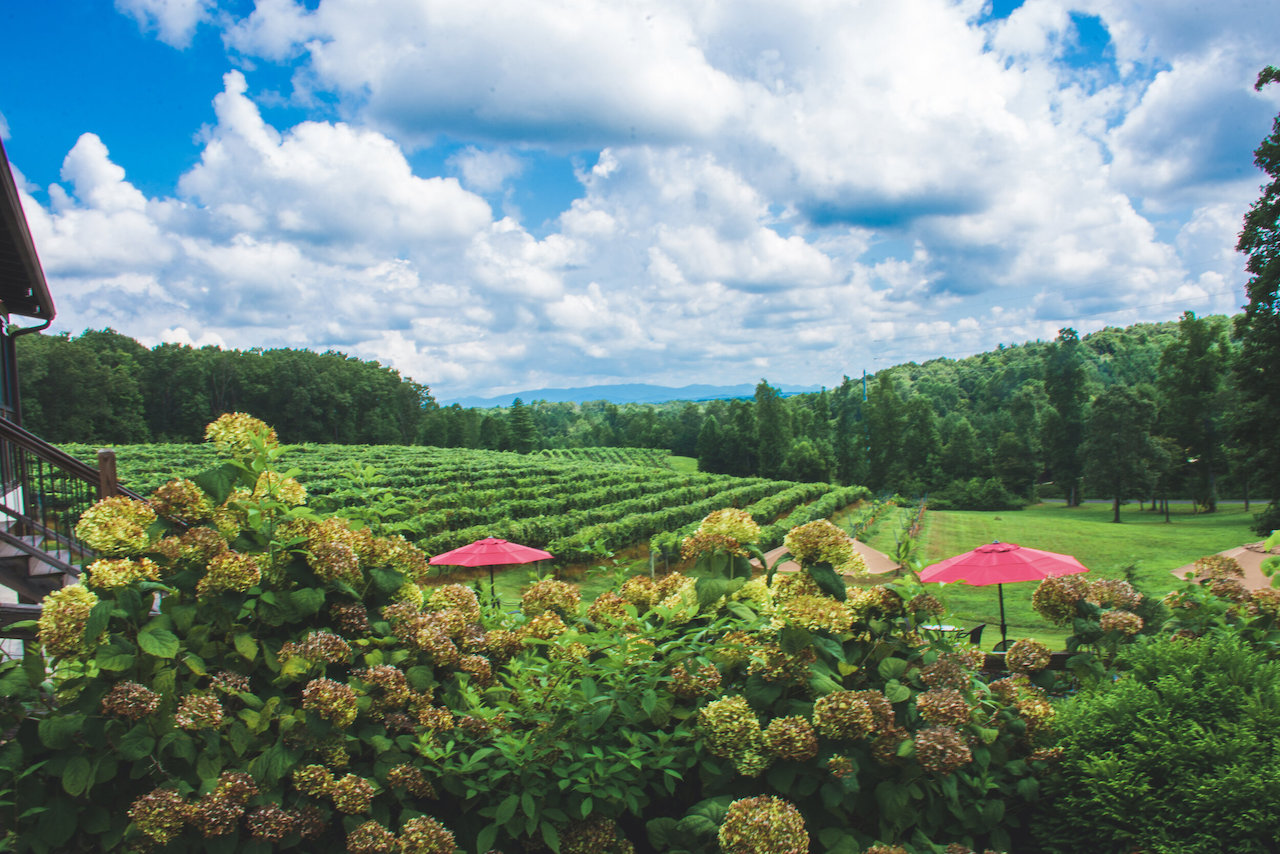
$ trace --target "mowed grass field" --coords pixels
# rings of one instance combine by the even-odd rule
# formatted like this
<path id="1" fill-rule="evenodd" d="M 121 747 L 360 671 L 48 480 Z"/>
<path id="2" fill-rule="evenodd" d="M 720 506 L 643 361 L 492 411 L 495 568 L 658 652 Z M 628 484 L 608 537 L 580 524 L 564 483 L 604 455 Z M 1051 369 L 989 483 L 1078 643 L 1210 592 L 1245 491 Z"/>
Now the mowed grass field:
<path id="1" fill-rule="evenodd" d="M 1121 507 L 1121 524 L 1113 523 L 1111 504 L 1091 503 L 1072 508 L 1056 503 L 1038 505 L 1019 511 L 980 512 L 930 511 L 925 515 L 918 542 L 918 556 L 922 567 L 997 540 L 1076 556 L 1090 571 L 1087 577 L 1130 578 L 1145 595 L 1161 598 L 1181 583 L 1170 573 L 1198 558 L 1261 539 L 1250 530 L 1259 504 L 1246 513 L 1242 503 L 1225 503 L 1213 514 L 1194 514 L 1190 505 L 1173 505 L 1169 524 L 1162 514 L 1139 510 L 1136 504 Z M 996 586 L 976 587 L 958 583 L 928 586 L 946 603 L 953 623 L 969 627 L 984 623 L 983 646 L 989 648 L 999 639 L 999 603 Z M 1004 585 L 1004 599 L 1010 639 L 1033 636 L 1059 649 L 1067 631 L 1046 623 L 1030 606 L 1035 582 Z M 900 526 L 898 518 L 888 516 L 874 530 L 868 544 L 891 555 Z"/>

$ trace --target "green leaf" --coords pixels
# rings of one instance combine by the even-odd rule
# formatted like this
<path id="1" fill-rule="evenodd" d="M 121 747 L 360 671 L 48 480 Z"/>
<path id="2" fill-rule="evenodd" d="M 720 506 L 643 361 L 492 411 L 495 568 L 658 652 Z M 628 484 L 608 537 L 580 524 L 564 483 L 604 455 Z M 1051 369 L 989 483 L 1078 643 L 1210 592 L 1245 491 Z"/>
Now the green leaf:
<path id="1" fill-rule="evenodd" d="M 48 717 L 41 720 L 38 726 L 38 733 L 41 743 L 48 748 L 56 750 L 66 749 L 72 745 L 74 736 L 82 729 L 86 716 L 82 714 L 67 714 Z"/>
<path id="2" fill-rule="evenodd" d="M 234 636 L 234 644 L 237 651 L 241 656 L 251 662 L 255 660 L 257 656 L 259 648 L 258 641 L 251 635 L 247 633 L 241 633 Z"/>
<path id="3" fill-rule="evenodd" d="M 907 671 L 910 667 L 911 663 L 905 659 L 891 656 L 880 661 L 877 668 L 879 675 L 886 680 L 895 679 L 900 679 Z"/>
<path id="4" fill-rule="evenodd" d="M 1037 800 L 1039 793 L 1039 783 L 1037 779 L 1033 777 L 1024 777 L 1017 782 L 1016 789 L 1018 794 L 1027 800 Z"/>
<path id="5" fill-rule="evenodd" d="M 204 472 L 191 479 L 211 498 L 214 504 L 223 504 L 245 472 L 233 463 L 225 463 Z"/>
<path id="6" fill-rule="evenodd" d="M 104 632 L 108 625 L 114 605 L 110 600 L 104 599 L 94 605 L 86 622 L 83 637 L 87 643 L 94 641 Z"/>
<path id="7" fill-rule="evenodd" d="M 150 734 L 146 724 L 140 723 L 134 725 L 120 740 L 115 749 L 120 758 L 129 761 L 135 761 L 143 758 L 151 754 L 155 747 L 156 741 Z"/>
<path id="8" fill-rule="evenodd" d="M 95 661 L 100 669 L 108 671 L 121 671 L 129 669 L 134 665 L 136 658 L 135 652 L 136 648 L 131 642 L 119 637 L 113 637 L 111 642 L 98 648 L 95 654 Z"/>
<path id="9" fill-rule="evenodd" d="M 582 800 L 579 809 L 580 816 L 585 819 L 590 815 L 593 804 L 593 800 L 589 795 Z"/>
<path id="10" fill-rule="evenodd" d="M 393 594 L 405 583 L 406 577 L 402 572 L 388 568 L 375 568 L 370 570 L 369 574 L 375 585 L 382 593 Z"/>
<path id="11" fill-rule="evenodd" d="M 911 695 L 911 691 L 909 687 L 895 680 L 891 680 L 885 684 L 884 693 L 890 703 L 898 703 L 909 699 Z"/>
<path id="12" fill-rule="evenodd" d="M 477 835 L 477 854 L 484 854 L 489 851 L 492 850 L 497 837 L 499 828 L 497 824 L 488 824 L 481 829 Z"/>
<path id="13" fill-rule="evenodd" d="M 662 817 L 650 820 L 646 824 L 646 830 L 651 849 L 658 851 L 668 851 L 675 847 L 674 843 L 678 835 L 676 819 L 668 817 Z"/>
<path id="14" fill-rule="evenodd" d="M 67 763 L 62 773 L 61 778 L 63 789 L 70 795 L 76 797 L 86 792 L 92 783 L 93 773 L 92 766 L 88 758 L 82 754 L 71 758 Z"/>
<path id="15" fill-rule="evenodd" d="M 155 622 L 149 624 L 139 631 L 137 637 L 138 645 L 145 653 L 160 658 L 167 659 L 175 657 L 179 650 L 181 645 L 178 637 L 169 630 L 161 628 L 154 628 Z"/>
<path id="16" fill-rule="evenodd" d="M 839 601 L 845 601 L 847 597 L 847 588 L 843 579 L 829 563 L 819 563 L 807 568 L 808 573 L 823 591 Z"/>
<path id="17" fill-rule="evenodd" d="M 515 794 L 511 794 L 504 799 L 498 806 L 495 811 L 494 818 L 495 823 L 501 825 L 505 824 L 514 816 L 519 805 L 520 800 L 519 796 Z"/>
<path id="18" fill-rule="evenodd" d="M 554 824 L 547 822 L 542 822 L 539 827 L 540 832 L 544 842 L 554 853 L 559 854 L 560 848 L 560 840 L 558 832 Z"/>
<path id="19" fill-rule="evenodd" d="M 524 813 L 527 817 L 532 818 L 536 816 L 536 804 L 530 792 L 526 791 L 521 794 L 521 806 Z"/>

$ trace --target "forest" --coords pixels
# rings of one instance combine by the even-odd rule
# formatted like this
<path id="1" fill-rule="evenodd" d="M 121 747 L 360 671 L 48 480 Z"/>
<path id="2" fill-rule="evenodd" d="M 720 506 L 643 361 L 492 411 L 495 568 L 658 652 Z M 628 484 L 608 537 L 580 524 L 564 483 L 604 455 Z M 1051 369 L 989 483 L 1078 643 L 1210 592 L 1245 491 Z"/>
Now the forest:
<path id="1" fill-rule="evenodd" d="M 275 425 L 284 440 L 295 443 L 404 444 L 518 451 L 584 447 L 654 448 L 697 459 L 700 470 L 711 473 L 865 485 L 877 492 L 929 497 L 932 507 L 1009 510 L 1044 498 L 1191 499 L 1210 511 L 1220 495 L 1249 499 L 1257 466 L 1232 415 L 1240 407 L 1237 365 L 1240 347 L 1228 317 L 1185 314 L 1180 321 L 1109 328 L 1081 337 L 1065 328 L 1054 341 L 1007 346 L 959 360 L 944 358 L 900 365 L 814 393 L 785 397 L 762 379 L 753 398 L 660 404 L 514 402 L 509 408 L 439 407 L 427 387 L 379 364 L 336 353 L 286 349 L 240 351 L 162 343 L 150 349 L 113 330 L 19 338 L 24 420 L 29 429 L 55 442 L 200 442 L 203 425 L 224 411 L 246 411 Z"/>

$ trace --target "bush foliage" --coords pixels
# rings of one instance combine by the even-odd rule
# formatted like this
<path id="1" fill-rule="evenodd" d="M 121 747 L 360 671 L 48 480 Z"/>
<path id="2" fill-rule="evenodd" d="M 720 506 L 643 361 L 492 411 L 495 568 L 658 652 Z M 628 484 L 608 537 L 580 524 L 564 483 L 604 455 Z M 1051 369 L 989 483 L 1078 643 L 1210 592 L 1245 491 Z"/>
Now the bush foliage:
<path id="1" fill-rule="evenodd" d="M 692 572 L 633 579 L 585 604 L 572 586 L 547 579 L 529 589 L 518 612 L 501 611 L 480 590 L 431 582 L 425 556 L 405 541 L 313 512 L 268 427 L 245 416 L 223 416 L 208 433 L 227 461 L 198 478 L 160 488 L 155 508 L 115 501 L 90 514 L 80 534 L 105 556 L 89 567 L 84 584 L 52 594 L 25 660 L 2 669 L 0 766 L 13 782 L 0 785 L 8 848 L 35 852 L 347 850 L 353 852 L 715 852 L 862 851 L 881 842 L 926 851 L 1008 848 L 1022 833 L 1020 816 L 1037 797 L 1046 762 L 1039 748 L 1054 713 L 1043 693 L 1020 675 L 988 684 L 977 674 L 980 652 L 922 638 L 910 627 L 939 619 L 942 607 L 916 587 L 847 585 L 823 529 L 807 526 L 788 535 L 802 569 L 761 575 L 754 521 L 721 513 L 691 542 Z"/>

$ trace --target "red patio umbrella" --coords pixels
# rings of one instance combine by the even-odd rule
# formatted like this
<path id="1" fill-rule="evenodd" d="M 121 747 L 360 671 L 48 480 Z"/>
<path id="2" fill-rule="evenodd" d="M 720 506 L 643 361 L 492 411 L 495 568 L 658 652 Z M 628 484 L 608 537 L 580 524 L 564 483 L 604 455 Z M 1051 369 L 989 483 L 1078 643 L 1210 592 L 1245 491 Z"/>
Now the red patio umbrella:
<path id="1" fill-rule="evenodd" d="M 921 571 L 918 576 L 922 582 L 944 582 L 959 581 L 976 586 L 998 585 L 1000 604 L 1002 644 L 1007 646 L 1007 629 L 1003 598 L 1003 584 L 1076 574 L 1089 570 L 1073 556 L 1020 546 L 1012 543 L 994 542 L 934 564 Z"/>
<path id="2" fill-rule="evenodd" d="M 492 592 L 494 583 L 494 572 L 492 567 L 496 565 L 517 565 L 553 558 L 552 554 L 546 551 L 496 538 L 485 538 L 432 557 L 429 562 L 432 565 L 467 566 L 489 566 Z"/>

